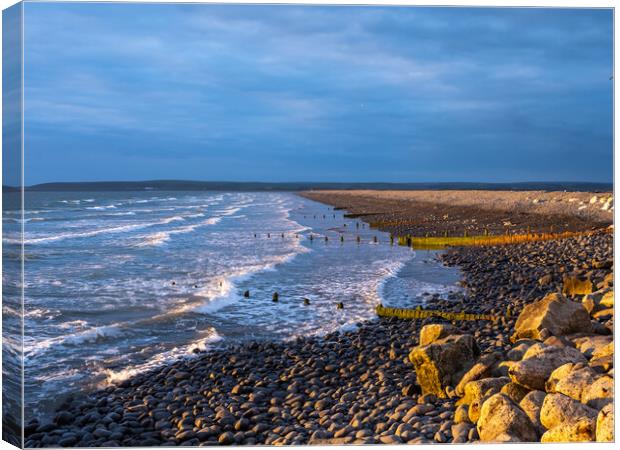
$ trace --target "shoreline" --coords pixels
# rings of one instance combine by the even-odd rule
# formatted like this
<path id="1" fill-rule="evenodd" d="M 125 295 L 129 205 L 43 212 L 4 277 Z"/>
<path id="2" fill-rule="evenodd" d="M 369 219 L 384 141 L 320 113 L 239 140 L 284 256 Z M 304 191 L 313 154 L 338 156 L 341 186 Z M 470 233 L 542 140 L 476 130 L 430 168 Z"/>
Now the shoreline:
<path id="1" fill-rule="evenodd" d="M 410 234 L 414 236 L 438 236 L 447 233 L 452 236 L 492 234 L 497 235 L 508 233 L 583 231 L 606 227 L 613 223 L 613 193 L 520 191 L 306 191 L 298 195 L 330 205 L 338 209 L 346 209 L 350 217 L 357 217 L 368 222 L 370 226 L 400 236 Z"/>
<path id="2" fill-rule="evenodd" d="M 424 325 L 449 323 L 439 318 L 413 320 L 370 318 L 353 331 L 329 333 L 322 337 L 306 337 L 284 342 L 256 342 L 228 346 L 137 375 L 116 385 L 72 399 L 60 406 L 53 424 L 32 423 L 26 426 L 26 446 L 109 446 L 255 444 L 344 444 L 448 442 L 468 442 L 480 439 L 475 427 L 457 422 L 457 396 L 440 398 L 432 394 L 423 395 L 408 353 L 419 343 L 419 333 Z M 510 336 L 515 327 L 516 315 L 523 306 L 559 288 L 563 268 L 574 269 L 580 265 L 570 262 L 573 257 L 584 265 L 588 259 L 608 260 L 613 257 L 613 235 L 595 235 L 498 247 L 455 248 L 443 253 L 442 259 L 446 265 L 457 265 L 462 269 L 464 291 L 456 294 L 453 300 L 430 298 L 426 307 L 463 312 L 504 314 L 508 306 L 516 313 L 497 322 L 479 321 L 453 323 L 459 332 L 473 335 L 481 354 L 496 354 L 504 359 L 511 348 Z M 529 266 L 536 256 L 555 264 L 547 267 L 551 281 L 540 284 L 540 271 Z M 594 274 L 594 282 L 599 285 L 605 278 L 603 271 Z M 496 265 L 491 274 L 487 268 Z M 584 246 L 589 254 L 582 255 Z"/>

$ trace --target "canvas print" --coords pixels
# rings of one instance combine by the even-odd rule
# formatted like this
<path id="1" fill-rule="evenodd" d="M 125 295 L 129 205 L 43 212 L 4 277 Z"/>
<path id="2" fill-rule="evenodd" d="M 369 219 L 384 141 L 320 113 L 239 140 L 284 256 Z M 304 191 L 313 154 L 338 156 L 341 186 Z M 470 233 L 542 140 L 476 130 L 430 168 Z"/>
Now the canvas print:
<path id="1" fill-rule="evenodd" d="M 364 445 L 614 441 L 613 8 L 544 8 L 55 2 L 21 2 L 3 11 L 2 439 L 18 447 L 118 447 L 252 445 Z"/>

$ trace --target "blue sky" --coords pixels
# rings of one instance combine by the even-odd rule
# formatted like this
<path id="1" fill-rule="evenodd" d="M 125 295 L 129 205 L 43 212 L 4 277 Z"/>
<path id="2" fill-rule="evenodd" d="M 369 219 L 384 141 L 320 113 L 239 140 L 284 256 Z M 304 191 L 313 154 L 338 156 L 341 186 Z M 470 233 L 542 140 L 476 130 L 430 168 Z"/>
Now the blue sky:
<path id="1" fill-rule="evenodd" d="M 612 10 L 268 6 L 26 3 L 25 10 L 25 94 L 26 184 L 54 181 L 170 179 L 265 181 L 612 181 Z"/>

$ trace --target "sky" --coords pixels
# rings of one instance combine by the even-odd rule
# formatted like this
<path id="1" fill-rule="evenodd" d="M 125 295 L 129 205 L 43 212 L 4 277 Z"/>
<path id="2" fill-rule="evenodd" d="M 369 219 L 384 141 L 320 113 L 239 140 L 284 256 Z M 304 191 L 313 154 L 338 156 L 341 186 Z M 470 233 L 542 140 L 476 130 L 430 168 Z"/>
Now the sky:
<path id="1" fill-rule="evenodd" d="M 257 181 L 374 181 L 397 182 L 436 181 L 612 181 L 612 49 L 613 17 L 610 9 L 562 9 L 270 6 L 162 4 L 105 4 L 25 3 L 25 182 L 175 179 Z"/>

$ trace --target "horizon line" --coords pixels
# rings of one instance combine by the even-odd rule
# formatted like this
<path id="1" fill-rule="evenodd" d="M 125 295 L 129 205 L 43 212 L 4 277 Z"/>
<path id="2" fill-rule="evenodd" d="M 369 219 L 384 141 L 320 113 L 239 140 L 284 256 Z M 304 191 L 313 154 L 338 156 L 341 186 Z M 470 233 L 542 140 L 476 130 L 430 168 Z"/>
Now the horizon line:
<path id="1" fill-rule="evenodd" d="M 85 181 L 53 181 L 21 186 L 3 185 L 3 189 L 28 189 L 49 187 L 50 188 L 89 186 L 99 185 L 100 187 L 125 185 L 129 186 L 136 185 L 161 184 L 172 184 L 215 185 L 230 185 L 291 186 L 312 185 L 324 187 L 329 186 L 403 186 L 418 187 L 431 185 L 440 186 L 507 186 L 526 186 L 530 185 L 551 186 L 572 186 L 579 185 L 583 186 L 614 187 L 613 181 L 541 181 L 537 180 L 527 181 L 249 181 L 227 180 L 209 180 L 157 179 L 149 180 L 127 180 L 117 181 L 113 180 Z"/>

